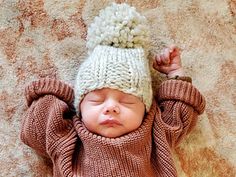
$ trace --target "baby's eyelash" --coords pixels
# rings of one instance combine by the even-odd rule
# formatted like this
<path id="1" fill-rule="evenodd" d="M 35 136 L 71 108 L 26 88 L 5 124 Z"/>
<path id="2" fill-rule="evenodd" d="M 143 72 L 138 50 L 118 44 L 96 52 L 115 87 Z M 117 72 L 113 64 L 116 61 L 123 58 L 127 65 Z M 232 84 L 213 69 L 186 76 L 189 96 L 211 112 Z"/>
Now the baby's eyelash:
<path id="1" fill-rule="evenodd" d="M 128 101 L 124 100 L 119 102 L 122 102 L 120 103 L 129 104 L 134 104 L 134 102 L 132 101 Z"/>
<path id="2" fill-rule="evenodd" d="M 93 99 L 89 100 L 91 102 L 103 102 L 103 100 L 91 100 Z"/>

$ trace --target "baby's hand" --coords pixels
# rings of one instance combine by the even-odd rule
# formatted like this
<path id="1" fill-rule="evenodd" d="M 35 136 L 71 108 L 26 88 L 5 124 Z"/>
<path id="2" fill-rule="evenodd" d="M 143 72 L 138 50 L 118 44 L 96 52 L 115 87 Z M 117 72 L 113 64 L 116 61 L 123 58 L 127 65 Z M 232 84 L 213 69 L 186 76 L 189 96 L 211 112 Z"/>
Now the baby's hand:
<path id="1" fill-rule="evenodd" d="M 163 50 L 160 55 L 156 55 L 154 59 L 153 65 L 154 69 L 155 69 L 160 72 L 165 74 L 170 78 L 178 75 L 179 76 L 183 76 L 184 74 L 184 73 L 181 62 L 180 53 L 179 48 L 176 46 L 174 44 Z"/>

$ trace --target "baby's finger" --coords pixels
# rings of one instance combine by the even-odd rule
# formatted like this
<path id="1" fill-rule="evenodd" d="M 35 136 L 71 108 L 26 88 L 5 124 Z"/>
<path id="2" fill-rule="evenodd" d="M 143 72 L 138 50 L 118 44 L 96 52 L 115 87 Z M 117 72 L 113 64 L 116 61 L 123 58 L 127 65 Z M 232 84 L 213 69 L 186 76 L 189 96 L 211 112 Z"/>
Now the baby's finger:
<path id="1" fill-rule="evenodd" d="M 160 55 L 156 55 L 155 59 L 158 65 L 162 64 L 161 63 L 161 60 Z"/>
<path id="2" fill-rule="evenodd" d="M 177 46 L 173 45 L 169 47 L 170 49 L 170 58 L 173 58 L 179 55 L 180 55 L 180 50 Z"/>
<path id="3" fill-rule="evenodd" d="M 158 65 L 154 66 L 153 64 L 154 69 L 162 73 L 166 74 L 168 71 L 168 67 L 164 65 Z"/>
<path id="4" fill-rule="evenodd" d="M 161 59 L 164 64 L 169 64 L 170 62 L 170 53 L 168 48 L 165 48 L 163 51 L 162 58 Z"/>
<path id="5" fill-rule="evenodd" d="M 158 60 L 159 56 L 157 55 L 156 55 L 153 62 L 153 68 L 156 69 L 157 69 L 158 65 L 160 65 L 159 62 L 159 58 Z"/>
<path id="6" fill-rule="evenodd" d="M 154 69 L 156 69 L 157 65 L 157 61 L 155 57 L 153 61 L 153 65 L 152 63 Z"/>
<path id="7" fill-rule="evenodd" d="M 171 44 L 168 48 L 169 48 L 171 54 L 176 48 L 178 48 L 175 44 Z"/>

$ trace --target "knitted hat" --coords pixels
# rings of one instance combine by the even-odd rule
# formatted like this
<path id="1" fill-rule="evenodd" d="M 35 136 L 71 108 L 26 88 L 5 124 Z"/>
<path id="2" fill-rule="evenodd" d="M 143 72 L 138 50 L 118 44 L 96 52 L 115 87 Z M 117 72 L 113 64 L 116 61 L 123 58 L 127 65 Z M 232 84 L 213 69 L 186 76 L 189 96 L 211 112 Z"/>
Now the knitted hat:
<path id="1" fill-rule="evenodd" d="M 152 101 L 152 91 L 150 71 L 146 53 L 144 48 L 147 44 L 148 40 L 148 29 L 147 20 L 136 11 L 135 8 L 125 4 L 117 4 L 113 3 L 112 5 L 100 11 L 99 15 L 95 17 L 94 21 L 88 29 L 87 42 L 87 47 L 89 52 L 89 56 L 80 66 L 75 83 L 75 96 L 74 105 L 77 111 L 77 115 L 79 112 L 79 105 L 85 95 L 90 92 L 97 89 L 108 88 L 117 89 L 125 93 L 131 94 L 138 97 L 145 105 L 147 111 L 149 111 Z"/>

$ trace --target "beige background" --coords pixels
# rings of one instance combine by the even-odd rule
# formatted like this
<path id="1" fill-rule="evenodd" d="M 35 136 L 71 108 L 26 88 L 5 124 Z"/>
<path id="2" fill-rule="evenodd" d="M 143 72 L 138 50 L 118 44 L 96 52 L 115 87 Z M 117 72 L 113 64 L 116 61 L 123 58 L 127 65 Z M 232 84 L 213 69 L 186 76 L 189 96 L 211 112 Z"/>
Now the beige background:
<path id="1" fill-rule="evenodd" d="M 174 155 L 180 177 L 236 177 L 236 171 L 236 0 L 230 0 L 135 0 L 127 2 L 133 5 L 149 19 L 152 26 L 152 50 L 157 52 L 168 44 L 175 43 L 182 49 L 182 60 L 187 73 L 193 78 L 193 83 L 205 96 L 207 100 L 206 112 L 199 118 L 199 123 L 191 135 L 175 150 Z M 95 15 L 112 1 L 84 0 L 0 0 L 0 176 L 9 177 L 25 177 L 36 176 L 40 177 L 51 176 L 51 164 L 35 154 L 31 149 L 21 143 L 19 139 L 19 133 L 21 117 L 26 109 L 25 101 L 23 97 L 23 90 L 26 84 L 33 80 L 43 77 L 56 77 L 72 84 L 79 64 L 86 56 L 85 40 L 87 27 Z M 159 83 L 159 78 L 155 78 L 155 83 Z"/>

